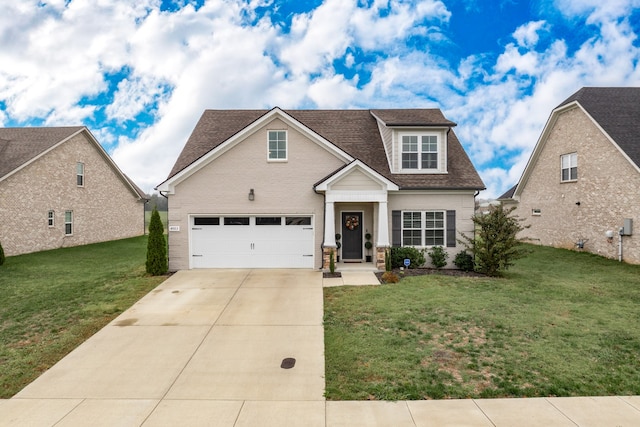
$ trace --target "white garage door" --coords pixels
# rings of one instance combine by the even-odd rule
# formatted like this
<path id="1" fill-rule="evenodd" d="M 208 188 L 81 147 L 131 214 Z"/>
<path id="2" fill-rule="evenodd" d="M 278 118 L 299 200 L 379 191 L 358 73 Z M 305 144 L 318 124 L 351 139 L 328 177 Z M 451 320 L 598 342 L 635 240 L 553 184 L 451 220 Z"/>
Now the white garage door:
<path id="1" fill-rule="evenodd" d="M 190 235 L 192 268 L 314 268 L 314 244 L 313 217 L 297 215 L 267 216 L 238 216 L 195 215 L 191 217 Z"/>

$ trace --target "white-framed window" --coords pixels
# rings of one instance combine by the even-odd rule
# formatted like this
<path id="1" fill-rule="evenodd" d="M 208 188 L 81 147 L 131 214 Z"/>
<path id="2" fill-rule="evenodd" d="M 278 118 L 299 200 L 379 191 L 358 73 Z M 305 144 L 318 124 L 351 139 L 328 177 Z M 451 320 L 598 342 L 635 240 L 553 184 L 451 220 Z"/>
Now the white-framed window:
<path id="1" fill-rule="evenodd" d="M 565 182 L 576 181 L 578 177 L 578 172 L 577 153 L 569 153 L 561 156 L 561 182 Z"/>
<path id="2" fill-rule="evenodd" d="M 401 169 L 406 170 L 438 170 L 439 166 L 439 139 L 437 134 L 427 134 L 421 133 L 419 134 L 404 134 L 400 135 L 401 151 Z"/>
<path id="3" fill-rule="evenodd" d="M 445 246 L 446 223 L 445 218 L 445 211 L 404 211 L 402 214 L 402 246 Z"/>
<path id="4" fill-rule="evenodd" d="M 73 233 L 73 211 L 67 210 L 69 211 L 65 211 L 65 235 L 69 236 L 74 234 Z"/>
<path id="5" fill-rule="evenodd" d="M 48 227 L 50 227 L 50 228 L 55 226 L 55 211 L 53 210 L 49 210 L 47 219 Z"/>
<path id="6" fill-rule="evenodd" d="M 84 163 L 80 162 L 77 162 L 76 168 L 77 186 L 82 187 L 84 186 Z"/>
<path id="7" fill-rule="evenodd" d="M 268 161 L 287 161 L 287 131 L 283 130 L 269 130 L 268 133 Z"/>
<path id="8" fill-rule="evenodd" d="M 532 211 L 532 215 L 535 216 L 541 216 L 541 209 L 537 208 L 533 208 Z"/>

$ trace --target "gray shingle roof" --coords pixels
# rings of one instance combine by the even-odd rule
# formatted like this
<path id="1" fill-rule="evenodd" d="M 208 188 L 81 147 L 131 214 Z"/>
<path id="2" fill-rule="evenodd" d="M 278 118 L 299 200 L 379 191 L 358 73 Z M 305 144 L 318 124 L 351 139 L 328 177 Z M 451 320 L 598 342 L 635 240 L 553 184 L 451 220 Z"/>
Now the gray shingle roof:
<path id="1" fill-rule="evenodd" d="M 0 128 L 0 178 L 8 174 L 41 154 L 63 140 L 69 137 L 84 127 L 36 127 L 14 128 Z"/>
<path id="2" fill-rule="evenodd" d="M 485 189 L 483 183 L 453 131 L 449 131 L 448 144 L 448 174 L 431 175 L 427 174 L 391 174 L 378 127 L 374 114 L 389 126 L 454 126 L 455 123 L 448 121 L 439 109 L 400 109 L 396 110 L 282 110 L 287 114 L 339 148 L 354 158 L 359 160 L 402 188 L 425 189 Z M 206 110 L 198 122 L 169 175 L 169 179 L 270 111 L 268 110 Z"/>
<path id="3" fill-rule="evenodd" d="M 575 101 L 582 106 L 638 167 L 640 167 L 640 87 L 586 87 L 581 89 L 558 106 L 563 106 Z"/>

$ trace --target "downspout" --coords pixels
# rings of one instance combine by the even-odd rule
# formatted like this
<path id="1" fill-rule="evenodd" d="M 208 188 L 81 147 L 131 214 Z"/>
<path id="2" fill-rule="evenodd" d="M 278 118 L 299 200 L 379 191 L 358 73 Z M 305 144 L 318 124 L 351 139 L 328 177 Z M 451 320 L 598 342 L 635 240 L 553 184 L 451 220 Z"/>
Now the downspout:
<path id="1" fill-rule="evenodd" d="M 620 227 L 619 230 L 619 239 L 618 258 L 619 262 L 622 262 L 623 260 L 623 236 L 624 228 Z"/>

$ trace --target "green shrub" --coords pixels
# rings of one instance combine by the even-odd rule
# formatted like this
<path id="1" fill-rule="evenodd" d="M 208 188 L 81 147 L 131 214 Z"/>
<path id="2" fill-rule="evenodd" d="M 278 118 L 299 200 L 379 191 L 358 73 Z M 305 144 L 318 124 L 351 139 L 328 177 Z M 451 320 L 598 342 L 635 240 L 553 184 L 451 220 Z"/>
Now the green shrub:
<path id="1" fill-rule="evenodd" d="M 330 253 L 329 260 L 329 265 L 330 273 L 333 274 L 335 273 L 335 266 L 334 253 L 333 248 Z"/>
<path id="2" fill-rule="evenodd" d="M 466 251 L 463 250 L 457 254 L 453 262 L 455 266 L 459 269 L 463 271 L 474 271 L 474 263 L 473 256 Z"/>
<path id="3" fill-rule="evenodd" d="M 385 271 L 390 272 L 392 269 L 391 255 L 391 251 L 390 248 L 386 248 L 385 251 Z"/>
<path id="4" fill-rule="evenodd" d="M 499 276 L 512 265 L 513 261 L 526 255 L 527 250 L 522 249 L 521 243 L 517 238 L 517 233 L 526 228 L 519 223 L 523 220 L 511 215 L 515 208 L 504 209 L 502 205 L 492 207 L 488 214 L 481 215 L 477 214 L 472 217 L 476 230 L 475 235 L 471 237 L 461 234 L 464 239 L 460 241 L 473 253 L 475 262 L 475 270 L 490 276 Z"/>
<path id="5" fill-rule="evenodd" d="M 410 264 L 409 268 L 417 268 L 423 265 L 426 260 L 423 251 L 412 247 L 392 247 L 391 250 L 391 260 L 392 268 L 397 268 L 404 267 L 404 259 L 410 259 Z"/>
<path id="6" fill-rule="evenodd" d="M 154 276 L 166 274 L 168 270 L 166 240 L 164 236 L 164 228 L 157 209 L 153 208 L 149 226 L 149 235 L 147 247 L 146 272 Z"/>
<path id="7" fill-rule="evenodd" d="M 429 250 L 428 254 L 431 260 L 432 265 L 437 269 L 443 268 L 448 264 L 447 259 L 449 255 L 442 246 L 434 246 Z"/>
<path id="8" fill-rule="evenodd" d="M 0 242 L 0 266 L 4 264 L 5 260 L 5 256 L 3 248 Z"/>

